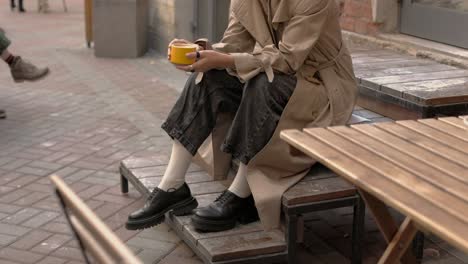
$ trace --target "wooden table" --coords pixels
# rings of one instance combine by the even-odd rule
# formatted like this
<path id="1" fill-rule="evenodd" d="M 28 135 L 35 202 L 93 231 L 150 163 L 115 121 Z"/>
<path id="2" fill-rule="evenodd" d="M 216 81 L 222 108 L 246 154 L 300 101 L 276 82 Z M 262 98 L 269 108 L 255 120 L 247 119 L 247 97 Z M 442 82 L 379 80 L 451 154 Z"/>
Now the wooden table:
<path id="1" fill-rule="evenodd" d="M 463 117 L 448 117 L 436 119 L 423 119 L 415 121 L 403 121 L 362 125 L 304 129 L 304 131 L 292 130 L 282 131 L 281 137 L 293 146 L 320 162 L 356 186 L 360 192 L 368 207 L 373 214 L 380 229 L 389 245 L 378 263 L 397 263 L 401 259 L 403 263 L 415 263 L 415 258 L 407 249 L 418 229 L 429 231 L 464 251 L 468 253 L 468 126 L 463 123 Z M 399 227 L 388 211 L 387 205 L 403 213 L 407 217 Z"/>

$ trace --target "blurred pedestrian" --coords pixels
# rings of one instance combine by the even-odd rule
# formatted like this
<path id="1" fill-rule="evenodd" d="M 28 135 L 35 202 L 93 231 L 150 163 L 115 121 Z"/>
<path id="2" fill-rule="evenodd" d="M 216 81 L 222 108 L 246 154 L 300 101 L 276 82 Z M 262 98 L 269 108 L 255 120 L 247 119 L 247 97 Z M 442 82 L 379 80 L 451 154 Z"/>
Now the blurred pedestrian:
<path id="1" fill-rule="evenodd" d="M 49 11 L 49 7 L 48 0 L 38 0 L 38 12 L 41 13 L 48 13 Z"/>
<path id="2" fill-rule="evenodd" d="M 23 0 L 18 0 L 19 12 L 25 12 L 26 10 L 24 8 L 23 4 Z M 9 0 L 11 1 L 11 5 L 10 6 L 12 11 L 16 8 L 15 1 L 16 0 Z"/>
<path id="3" fill-rule="evenodd" d="M 31 81 L 35 81 L 40 79 L 44 77 L 49 73 L 49 69 L 47 67 L 39 68 L 29 62 L 23 60 L 20 56 L 16 56 L 11 53 L 8 49 L 11 43 L 11 42 L 6 36 L 3 29 L 0 27 L 0 57 L 9 65 L 12 77 L 15 82 Z M 0 109 L 0 118 L 5 118 L 6 116 L 5 111 Z"/>

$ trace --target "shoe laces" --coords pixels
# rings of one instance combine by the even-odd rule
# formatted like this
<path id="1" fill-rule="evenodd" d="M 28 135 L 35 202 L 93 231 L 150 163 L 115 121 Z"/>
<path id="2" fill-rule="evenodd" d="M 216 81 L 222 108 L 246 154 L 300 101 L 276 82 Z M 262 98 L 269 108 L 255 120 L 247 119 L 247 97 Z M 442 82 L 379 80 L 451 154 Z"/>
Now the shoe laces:
<path id="1" fill-rule="evenodd" d="M 227 191 L 225 191 L 219 195 L 215 200 L 215 202 L 220 202 L 222 204 L 226 203 L 226 202 L 232 198 L 233 194 Z"/>
<path id="2" fill-rule="evenodd" d="M 162 190 L 156 187 L 151 193 L 148 198 L 148 201 L 152 201 L 157 194 Z"/>

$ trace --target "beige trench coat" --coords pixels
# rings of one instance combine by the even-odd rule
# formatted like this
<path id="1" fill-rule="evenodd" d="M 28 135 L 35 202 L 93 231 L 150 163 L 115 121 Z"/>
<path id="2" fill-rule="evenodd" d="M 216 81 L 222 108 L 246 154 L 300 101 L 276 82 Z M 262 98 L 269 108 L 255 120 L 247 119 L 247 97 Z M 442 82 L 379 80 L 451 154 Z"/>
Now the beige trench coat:
<path id="1" fill-rule="evenodd" d="M 339 9 L 334 0 L 231 0 L 229 24 L 220 43 L 214 44 L 213 49 L 233 55 L 235 59 L 235 69 L 227 69 L 230 73 L 236 75 L 242 81 L 247 81 L 261 72 L 265 72 L 271 82 L 274 77 L 274 72 L 280 72 L 296 75 L 298 83 L 282 115 L 274 134 L 269 142 L 249 163 L 247 180 L 252 191 L 262 224 L 266 230 L 280 227 L 281 196 L 286 190 L 303 178 L 314 161 L 302 154 L 292 150 L 279 136 L 280 130 L 345 124 L 351 115 L 357 94 L 357 89 L 350 55 L 343 43 L 339 23 Z M 229 118 L 223 117 L 218 123 L 211 136 L 200 149 L 196 161 L 215 177 L 225 176 L 230 165 L 230 156 L 221 152 L 219 148 L 230 125 Z"/>

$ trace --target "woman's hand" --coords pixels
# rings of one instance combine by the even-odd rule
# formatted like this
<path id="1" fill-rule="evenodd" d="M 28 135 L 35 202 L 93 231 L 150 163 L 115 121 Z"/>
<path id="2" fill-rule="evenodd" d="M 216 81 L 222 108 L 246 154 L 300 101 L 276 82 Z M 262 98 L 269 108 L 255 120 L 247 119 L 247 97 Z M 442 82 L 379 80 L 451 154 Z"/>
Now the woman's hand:
<path id="1" fill-rule="evenodd" d="M 217 69 L 221 68 L 223 69 L 228 68 L 232 68 L 235 66 L 234 59 L 231 55 L 211 50 L 207 50 L 205 51 L 201 51 L 197 52 L 189 53 L 185 56 L 192 59 L 197 58 L 197 60 L 194 64 L 186 66 L 177 66 L 176 68 L 180 70 L 186 71 L 205 72 L 213 69 Z M 199 58 L 196 57 L 198 52 Z"/>

